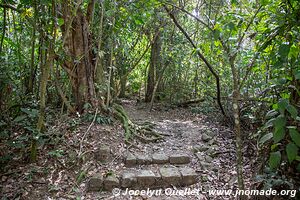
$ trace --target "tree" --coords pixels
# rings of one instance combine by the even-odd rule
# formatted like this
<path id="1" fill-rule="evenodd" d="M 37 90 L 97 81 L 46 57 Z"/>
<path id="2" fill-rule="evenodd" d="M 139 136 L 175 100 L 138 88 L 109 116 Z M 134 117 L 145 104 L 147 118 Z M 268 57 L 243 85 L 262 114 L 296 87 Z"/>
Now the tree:
<path id="1" fill-rule="evenodd" d="M 95 92 L 95 76 L 94 78 L 95 70 L 95 55 L 92 51 L 92 44 L 91 38 L 93 38 L 90 28 L 92 20 L 96 1 L 92 0 L 88 4 L 87 9 L 84 11 L 81 7 L 81 2 L 79 1 L 75 3 L 71 1 L 64 2 L 61 4 L 64 23 L 61 28 L 63 37 L 63 45 L 66 55 L 66 59 L 63 64 L 64 68 L 67 70 L 69 77 L 71 81 L 72 89 L 76 105 L 77 110 L 82 111 L 85 103 L 88 102 L 95 106 L 98 104 Z"/>

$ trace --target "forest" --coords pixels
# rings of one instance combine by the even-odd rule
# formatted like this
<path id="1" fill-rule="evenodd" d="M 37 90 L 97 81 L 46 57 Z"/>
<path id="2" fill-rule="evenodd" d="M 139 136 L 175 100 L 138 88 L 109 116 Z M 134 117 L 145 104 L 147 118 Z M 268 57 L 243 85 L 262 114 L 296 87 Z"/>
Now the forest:
<path id="1" fill-rule="evenodd" d="M 0 6 L 0 200 L 19 199 L 37 200 L 42 199 L 173 199 L 262 199 L 300 199 L 300 0 L 47 0 L 1 0 Z"/>

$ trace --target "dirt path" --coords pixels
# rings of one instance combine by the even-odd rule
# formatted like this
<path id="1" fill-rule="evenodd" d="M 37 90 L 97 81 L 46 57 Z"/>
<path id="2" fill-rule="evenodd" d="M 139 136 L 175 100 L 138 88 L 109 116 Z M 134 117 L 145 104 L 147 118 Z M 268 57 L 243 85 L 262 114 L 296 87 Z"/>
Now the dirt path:
<path id="1" fill-rule="evenodd" d="M 209 189 L 235 189 L 237 184 L 235 168 L 235 155 L 234 134 L 230 129 L 219 124 L 215 120 L 201 114 L 193 114 L 190 109 L 167 109 L 163 106 L 156 106 L 152 112 L 148 112 L 144 104 L 137 104 L 130 100 L 123 100 L 122 104 L 130 117 L 136 123 L 149 122 L 153 124 L 156 131 L 164 136 L 164 140 L 154 143 L 145 144 L 140 142 L 136 143 L 139 149 L 133 148 L 128 149 L 128 145 L 124 144 L 124 131 L 120 124 L 109 125 L 93 124 L 87 134 L 91 122 L 74 124 L 77 126 L 71 125 L 78 119 L 70 118 L 65 118 L 50 128 L 49 133 L 53 137 L 57 137 L 58 142 L 54 145 L 45 146 L 40 150 L 38 162 L 33 164 L 22 163 L 18 157 L 12 162 L 7 173 L 1 177 L 1 196 L 10 199 L 27 199 L 31 200 L 40 199 L 54 200 L 83 199 L 93 200 L 98 199 L 149 199 L 153 200 L 168 199 L 183 199 L 233 199 L 233 197 L 225 196 L 208 196 Z M 152 155 L 157 152 L 169 155 L 176 155 L 181 152 L 189 156 L 190 162 L 183 165 L 197 172 L 197 183 L 181 189 L 199 189 L 199 195 L 179 196 L 170 196 L 162 195 L 151 197 L 147 196 L 122 196 L 116 197 L 110 192 L 87 192 L 87 182 L 96 174 L 106 175 L 112 173 L 119 174 L 128 169 L 145 170 L 157 170 L 163 167 L 181 167 L 174 164 L 159 165 L 155 164 L 139 165 L 129 168 L 124 163 L 127 152 Z M 95 151 L 104 146 L 110 146 L 113 157 L 112 161 L 104 164 L 95 159 Z M 251 177 L 251 161 L 245 157 L 245 185 L 249 187 L 249 177 Z M 78 153 L 82 146 L 82 156 L 78 160 Z"/>
<path id="2" fill-rule="evenodd" d="M 153 144 L 154 143 L 141 145 L 141 152 L 149 154 L 160 152 L 160 153 L 175 154 L 181 152 L 187 153 L 192 159 L 189 166 L 197 171 L 199 175 L 198 183 L 192 186 L 192 188 L 199 188 L 208 199 L 225 199 L 229 197 L 209 197 L 207 193 L 209 189 L 236 189 L 237 179 L 235 167 L 235 149 L 233 132 L 228 128 L 223 126 L 216 122 L 209 121 L 206 116 L 199 114 L 193 114 L 187 109 L 175 109 L 163 110 L 157 109 L 149 113 L 144 104 L 138 105 L 137 106 L 131 101 L 124 101 L 123 105 L 131 119 L 137 123 L 149 122 L 155 125 L 155 130 L 163 135 L 166 140 Z M 178 199 L 206 199 L 199 196 L 192 196 L 190 197 L 178 197 Z M 151 198 L 154 199 L 166 199 L 166 197 Z M 248 177 L 252 174 L 247 171 Z"/>

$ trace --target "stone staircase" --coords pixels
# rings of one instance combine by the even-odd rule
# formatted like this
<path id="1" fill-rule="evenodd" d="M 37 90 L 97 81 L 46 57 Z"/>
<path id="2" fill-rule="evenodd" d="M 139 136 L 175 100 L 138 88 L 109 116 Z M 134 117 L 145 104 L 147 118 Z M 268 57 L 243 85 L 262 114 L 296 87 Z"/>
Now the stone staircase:
<path id="1" fill-rule="evenodd" d="M 145 189 L 149 188 L 153 189 L 158 188 L 166 188 L 172 186 L 188 186 L 196 183 L 198 175 L 195 170 L 185 165 L 191 162 L 190 156 L 184 153 L 180 153 L 169 155 L 162 153 L 155 153 L 151 155 L 140 153 L 133 154 L 129 152 L 123 158 L 126 169 L 117 173 L 111 173 L 105 177 L 99 174 L 96 174 L 90 178 L 87 184 L 87 191 L 91 192 L 102 191 L 102 190 L 111 191 L 115 188 L 126 189 Z M 104 147 L 95 152 L 95 159 L 105 162 L 110 159 L 111 152 L 108 147 Z"/>

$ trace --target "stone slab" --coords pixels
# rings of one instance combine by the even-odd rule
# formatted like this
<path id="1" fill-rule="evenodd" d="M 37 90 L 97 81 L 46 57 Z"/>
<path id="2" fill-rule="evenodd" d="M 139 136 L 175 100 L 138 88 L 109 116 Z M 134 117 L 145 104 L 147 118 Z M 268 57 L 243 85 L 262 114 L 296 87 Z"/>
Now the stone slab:
<path id="1" fill-rule="evenodd" d="M 155 164 L 164 164 L 169 162 L 169 158 L 166 154 L 160 153 L 156 153 L 152 155 L 152 163 Z"/>
<path id="2" fill-rule="evenodd" d="M 144 187 L 150 187 L 154 185 L 157 178 L 156 174 L 153 171 L 149 170 L 141 170 L 137 172 L 137 184 L 138 182 L 139 186 Z"/>
<path id="3" fill-rule="evenodd" d="M 190 161 L 190 157 L 186 154 L 183 153 L 180 153 L 171 155 L 170 154 L 169 161 L 172 165 L 173 164 L 188 164 Z"/>
<path id="4" fill-rule="evenodd" d="M 159 171 L 160 174 L 164 183 L 167 185 L 180 185 L 181 179 L 181 175 L 178 169 L 176 168 L 160 168 Z"/>
<path id="5" fill-rule="evenodd" d="M 112 191 L 114 188 L 118 188 L 120 186 L 120 182 L 118 178 L 117 179 L 116 175 L 111 175 L 107 176 L 104 180 L 103 185 L 104 183 L 104 189 L 108 191 Z"/>
<path id="6" fill-rule="evenodd" d="M 198 176 L 194 169 L 190 168 L 182 168 L 179 170 L 182 176 L 182 181 L 183 185 L 191 185 L 196 183 L 197 181 L 197 176 Z"/>
<path id="7" fill-rule="evenodd" d="M 152 158 L 149 156 L 145 154 L 137 154 L 136 156 L 137 164 L 140 165 L 147 165 L 152 163 Z"/>
<path id="8" fill-rule="evenodd" d="M 136 156 L 135 156 L 131 153 L 127 153 L 127 154 L 125 158 L 125 166 L 130 167 L 135 166 L 137 164 L 137 160 Z"/>
<path id="9" fill-rule="evenodd" d="M 93 192 L 100 191 L 102 189 L 103 185 L 103 176 L 99 174 L 97 174 L 90 178 L 87 184 L 87 191 L 89 192 Z"/>
<path id="10" fill-rule="evenodd" d="M 125 188 L 136 187 L 137 181 L 136 173 L 134 172 L 123 172 L 121 176 L 121 187 Z"/>

